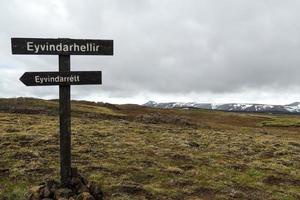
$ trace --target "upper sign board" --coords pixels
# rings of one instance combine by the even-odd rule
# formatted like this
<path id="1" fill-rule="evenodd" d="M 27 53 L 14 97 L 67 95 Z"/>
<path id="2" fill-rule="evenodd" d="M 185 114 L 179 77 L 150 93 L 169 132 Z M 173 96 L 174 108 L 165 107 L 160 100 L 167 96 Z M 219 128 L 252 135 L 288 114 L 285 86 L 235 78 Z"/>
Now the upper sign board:
<path id="1" fill-rule="evenodd" d="M 79 39 L 50 39 L 42 38 L 44 39 L 38 38 L 11 38 L 11 45 L 13 54 L 30 54 L 53 55 L 113 55 L 113 40 L 101 40 Z"/>

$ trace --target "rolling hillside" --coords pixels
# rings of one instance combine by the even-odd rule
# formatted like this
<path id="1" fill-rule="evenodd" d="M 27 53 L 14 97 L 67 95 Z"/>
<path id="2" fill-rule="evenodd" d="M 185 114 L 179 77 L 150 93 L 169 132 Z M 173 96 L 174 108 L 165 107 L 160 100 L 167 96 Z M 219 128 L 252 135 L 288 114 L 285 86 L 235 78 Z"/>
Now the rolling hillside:
<path id="1" fill-rule="evenodd" d="M 296 200 L 300 198 L 300 116 L 295 115 L 278 115 L 243 113 L 232 113 L 219 111 L 196 109 L 164 109 L 133 105 L 117 105 L 79 101 L 72 101 L 72 153 L 73 165 L 77 167 L 82 174 L 101 185 L 106 199 L 178 199 L 191 200 L 202 199 L 206 200 L 215 199 L 257 199 Z M 54 178 L 59 179 L 59 163 L 58 104 L 56 100 L 49 101 L 37 99 L 18 98 L 16 99 L 0 99 L 0 199 L 25 199 L 25 194 L 29 187 L 35 185 L 48 178 Z"/>

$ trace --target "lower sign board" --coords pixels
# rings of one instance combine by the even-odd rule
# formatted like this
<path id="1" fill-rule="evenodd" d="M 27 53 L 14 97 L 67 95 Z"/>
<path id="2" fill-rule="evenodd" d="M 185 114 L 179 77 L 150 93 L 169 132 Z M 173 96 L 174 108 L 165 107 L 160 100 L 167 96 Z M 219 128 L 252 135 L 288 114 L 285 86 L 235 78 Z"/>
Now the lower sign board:
<path id="1" fill-rule="evenodd" d="M 54 85 L 75 85 L 96 84 L 101 84 L 102 82 L 102 75 L 101 71 L 74 71 L 70 72 L 26 72 L 21 76 L 20 81 L 21 81 L 27 86 L 35 86 Z"/>

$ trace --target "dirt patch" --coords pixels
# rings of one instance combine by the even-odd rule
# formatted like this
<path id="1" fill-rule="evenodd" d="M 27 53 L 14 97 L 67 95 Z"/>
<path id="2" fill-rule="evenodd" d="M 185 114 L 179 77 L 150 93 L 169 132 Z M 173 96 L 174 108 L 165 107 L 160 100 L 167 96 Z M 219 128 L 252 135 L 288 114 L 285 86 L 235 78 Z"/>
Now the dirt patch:
<path id="1" fill-rule="evenodd" d="M 300 143 L 294 142 L 289 142 L 288 144 L 292 146 L 300 148 Z"/>
<path id="2" fill-rule="evenodd" d="M 146 123 L 158 124 L 163 123 L 179 125 L 186 126 L 188 126 L 197 125 L 191 122 L 187 119 L 180 116 L 172 115 L 165 115 L 158 113 L 152 113 L 150 114 L 141 114 L 136 116 L 136 121 Z"/>
<path id="3" fill-rule="evenodd" d="M 193 160 L 190 156 L 182 154 L 174 153 L 171 154 L 167 157 L 170 157 L 173 161 L 178 162 L 185 163 L 183 164 L 193 163 Z"/>
<path id="4" fill-rule="evenodd" d="M 269 195 L 265 193 L 259 189 L 251 187 L 243 186 L 238 186 L 231 190 L 231 194 L 230 196 L 237 198 L 250 200 L 254 200 L 269 199 Z"/>
<path id="5" fill-rule="evenodd" d="M 245 164 L 233 163 L 235 164 L 232 164 L 228 165 L 229 168 L 242 172 L 246 171 L 248 168 L 249 167 Z"/>
<path id="6" fill-rule="evenodd" d="M 24 151 L 26 152 L 17 152 L 12 155 L 13 160 L 14 159 L 21 160 L 35 160 L 39 158 L 39 157 L 36 153 L 32 152 L 28 152 Z"/>
<path id="7" fill-rule="evenodd" d="M 26 169 L 25 171 L 25 174 L 29 176 L 38 176 L 47 175 L 45 176 L 52 175 L 54 173 L 55 169 L 47 168 L 34 168 L 30 169 Z"/>
<path id="8" fill-rule="evenodd" d="M 11 171 L 7 168 L 0 168 L 0 177 L 8 177 L 10 172 Z"/>
<path id="9" fill-rule="evenodd" d="M 217 192 L 218 191 L 213 190 L 215 189 L 204 187 L 199 187 L 195 189 L 191 196 L 197 196 L 198 198 L 202 198 L 204 200 L 213 200 Z"/>
<path id="10" fill-rule="evenodd" d="M 286 177 L 281 177 L 273 176 L 274 175 L 266 177 L 263 181 L 265 184 L 272 185 L 287 185 L 300 186 L 300 180 L 290 178 Z"/>
<path id="11" fill-rule="evenodd" d="M 138 196 L 142 196 L 148 199 L 153 199 L 154 197 L 151 193 L 143 188 L 141 184 L 140 186 L 138 183 L 124 183 L 117 186 L 114 186 L 110 192 L 114 196 L 120 193 L 125 193 L 129 195 Z"/>

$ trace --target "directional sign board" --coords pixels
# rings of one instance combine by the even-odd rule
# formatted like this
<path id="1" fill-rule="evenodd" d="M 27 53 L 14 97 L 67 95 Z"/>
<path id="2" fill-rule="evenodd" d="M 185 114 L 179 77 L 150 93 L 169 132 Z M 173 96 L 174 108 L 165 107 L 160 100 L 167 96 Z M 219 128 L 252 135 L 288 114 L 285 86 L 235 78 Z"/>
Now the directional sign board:
<path id="1" fill-rule="evenodd" d="M 101 84 L 102 80 L 101 71 L 73 71 L 69 72 L 26 72 L 21 76 L 20 80 L 27 86 L 37 86 L 56 85 L 76 85 L 97 84 Z"/>
<path id="2" fill-rule="evenodd" d="M 113 55 L 113 40 L 102 40 L 80 39 L 56 39 L 34 38 L 11 38 L 11 42 L 12 54 L 19 54 L 52 55 L 58 55 L 59 71 L 57 72 L 25 72 L 20 79 L 25 85 L 30 86 L 59 85 L 59 113 L 60 135 L 60 167 L 61 183 L 65 188 L 70 183 L 71 179 L 71 124 L 71 102 L 70 85 L 97 84 L 102 84 L 102 76 L 101 71 L 70 71 L 70 59 L 71 55 Z"/>
<path id="3" fill-rule="evenodd" d="M 113 40 L 102 40 L 80 39 L 53 39 L 47 38 L 49 39 L 43 38 L 11 38 L 12 54 L 31 54 L 54 55 L 113 55 Z"/>

